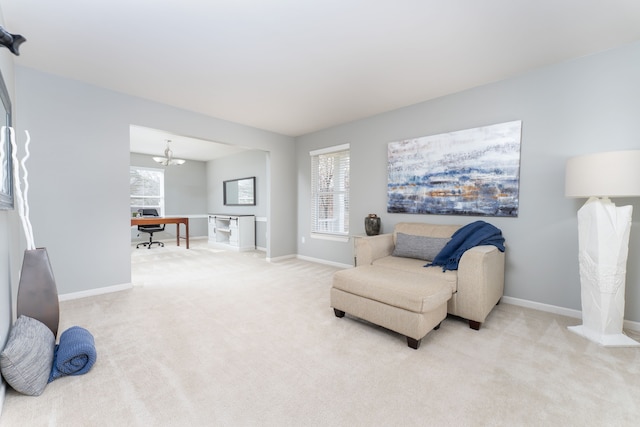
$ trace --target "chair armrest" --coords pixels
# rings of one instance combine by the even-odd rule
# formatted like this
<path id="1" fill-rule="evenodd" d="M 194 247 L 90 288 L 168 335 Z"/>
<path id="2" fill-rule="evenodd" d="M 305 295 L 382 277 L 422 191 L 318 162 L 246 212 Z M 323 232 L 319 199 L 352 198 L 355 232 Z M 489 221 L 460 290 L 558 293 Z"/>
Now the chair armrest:
<path id="1" fill-rule="evenodd" d="M 390 233 L 373 236 L 359 237 L 355 237 L 355 266 L 372 264 L 375 260 L 392 254 L 394 249 L 393 234 Z"/>
<path id="2" fill-rule="evenodd" d="M 455 314 L 470 320 L 483 322 L 493 307 L 498 303 L 504 292 L 504 276 L 505 254 L 493 245 L 485 245 L 472 248 L 466 251 L 460 259 L 458 271 L 458 282 Z"/>

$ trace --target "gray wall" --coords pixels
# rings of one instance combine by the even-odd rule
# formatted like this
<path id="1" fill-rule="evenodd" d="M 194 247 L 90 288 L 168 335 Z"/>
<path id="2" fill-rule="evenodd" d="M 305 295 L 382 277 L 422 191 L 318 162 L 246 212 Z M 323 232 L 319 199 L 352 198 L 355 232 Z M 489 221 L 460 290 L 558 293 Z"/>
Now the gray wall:
<path id="1" fill-rule="evenodd" d="M 267 214 L 270 204 L 268 188 L 269 166 L 269 153 L 261 150 L 250 150 L 207 162 L 208 208 L 208 213 L 225 214 L 248 214 L 256 216 L 256 246 L 261 249 L 266 248 L 268 237 Z M 256 176 L 256 206 L 225 206 L 223 202 L 223 180 Z M 287 239 L 293 242 L 295 238 L 290 226 L 281 232 L 287 233 Z M 282 196 L 282 192 L 275 188 L 274 192 Z M 279 212 L 278 206 L 274 206 L 274 211 Z M 288 200 L 293 201 L 293 197 Z"/>
<path id="2" fill-rule="evenodd" d="M 264 151 L 256 150 L 251 150 L 207 162 L 208 213 L 235 214 L 250 214 L 258 216 L 267 216 L 268 207 L 267 172 L 268 155 Z M 223 181 L 233 179 L 256 176 L 256 206 L 225 206 L 223 202 Z"/>
<path id="3" fill-rule="evenodd" d="M 548 67 L 525 75 L 307 135 L 297 138 L 298 189 L 298 254 L 339 263 L 352 263 L 352 242 L 340 243 L 310 238 L 310 170 L 309 151 L 338 144 L 351 143 L 351 230 L 353 234 L 364 233 L 363 217 L 372 212 L 382 217 L 383 232 L 389 232 L 398 221 L 410 221 L 463 224 L 478 219 L 487 220 L 502 229 L 508 245 L 505 294 L 512 297 L 575 310 L 581 310 L 577 252 L 577 227 L 576 212 L 584 201 L 564 198 L 564 170 L 567 157 L 607 150 L 638 149 L 640 145 L 640 43 L 635 43 L 618 49 Z M 386 214 L 386 179 L 387 143 L 394 141 L 504 122 L 522 119 L 520 213 L 517 218 L 480 218 L 453 216 Z M 618 199 L 617 205 L 632 204 L 636 210 L 632 227 L 627 277 L 625 319 L 640 322 L 640 202 L 636 199 Z"/>
<path id="4" fill-rule="evenodd" d="M 189 160 L 182 165 L 176 166 L 164 167 L 153 161 L 152 156 L 138 153 L 130 153 L 130 166 L 136 166 L 160 169 L 164 169 L 165 197 L 165 215 L 203 215 L 207 213 L 207 195 L 206 162 Z M 207 218 L 191 218 L 189 221 L 190 237 L 208 236 Z M 164 232 L 154 233 L 154 239 L 169 239 L 175 236 L 175 225 L 167 225 Z M 132 241 L 148 240 L 148 235 L 142 234 L 138 237 L 135 227 L 132 232 Z M 180 229 L 183 234 L 184 229 Z"/>
<path id="5" fill-rule="evenodd" d="M 129 147 L 129 126 L 136 125 L 165 130 L 173 133 L 268 151 L 272 167 L 269 171 L 267 198 L 272 197 L 278 209 L 277 215 L 268 209 L 270 234 L 282 237 L 268 242 L 267 254 L 270 258 L 295 254 L 295 238 L 288 236 L 291 224 L 295 224 L 295 201 L 278 193 L 271 194 L 271 188 L 285 189 L 284 194 L 295 194 L 295 163 L 293 138 L 212 118 L 99 88 L 94 86 L 21 67 L 16 67 L 17 126 L 19 131 L 29 130 L 32 138 L 30 166 L 32 222 L 37 246 L 47 247 L 60 294 L 77 292 L 131 282 L 130 257 L 129 193 L 128 174 L 130 160 Z M 99 244 L 92 243 L 92 239 L 101 239 Z"/>

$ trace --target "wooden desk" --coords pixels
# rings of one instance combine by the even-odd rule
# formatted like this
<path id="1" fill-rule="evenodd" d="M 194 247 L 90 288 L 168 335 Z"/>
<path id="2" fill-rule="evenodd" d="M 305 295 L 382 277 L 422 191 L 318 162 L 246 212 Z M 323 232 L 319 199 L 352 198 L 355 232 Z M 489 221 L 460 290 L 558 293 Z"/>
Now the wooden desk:
<path id="1" fill-rule="evenodd" d="M 131 226 L 143 225 L 162 224 L 176 224 L 177 246 L 180 246 L 180 223 L 185 224 L 186 238 L 186 249 L 189 249 L 189 217 L 148 217 L 131 217 Z"/>

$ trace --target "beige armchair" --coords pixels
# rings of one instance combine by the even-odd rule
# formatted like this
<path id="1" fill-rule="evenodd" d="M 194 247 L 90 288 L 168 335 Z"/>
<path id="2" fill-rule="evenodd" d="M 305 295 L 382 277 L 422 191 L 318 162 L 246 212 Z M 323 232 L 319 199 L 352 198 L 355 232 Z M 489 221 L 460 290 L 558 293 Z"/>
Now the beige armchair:
<path id="1" fill-rule="evenodd" d="M 336 315 L 340 317 L 346 312 L 406 335 L 410 346 L 417 342 L 432 329 L 438 326 L 447 313 L 468 320 L 471 328 L 477 331 L 503 295 L 505 254 L 493 245 L 476 246 L 463 253 L 457 269 L 444 271 L 439 266 L 425 267 L 426 260 L 393 255 L 400 232 L 404 235 L 446 240 L 461 226 L 418 223 L 398 223 L 391 234 L 355 238 L 355 268 L 335 273 L 331 294 L 331 306 L 336 310 Z M 441 300 L 444 291 L 446 295 L 443 309 L 435 301 Z M 398 295 L 402 296 L 402 302 L 398 303 Z M 380 310 L 385 310 L 385 315 L 381 317 Z M 406 322 L 412 323 L 413 327 L 407 327 Z M 444 314 L 432 315 L 443 310 Z M 357 314 L 352 311 L 357 306 Z M 430 316 L 429 322 L 424 319 Z"/>

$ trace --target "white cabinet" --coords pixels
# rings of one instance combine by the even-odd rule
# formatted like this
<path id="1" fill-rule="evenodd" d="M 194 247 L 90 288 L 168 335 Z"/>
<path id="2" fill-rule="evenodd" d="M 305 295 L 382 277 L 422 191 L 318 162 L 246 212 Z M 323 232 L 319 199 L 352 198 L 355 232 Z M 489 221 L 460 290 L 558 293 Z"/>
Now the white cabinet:
<path id="1" fill-rule="evenodd" d="M 209 215 L 208 224 L 208 231 L 209 243 L 232 250 L 242 251 L 255 250 L 255 215 L 217 215 Z"/>

